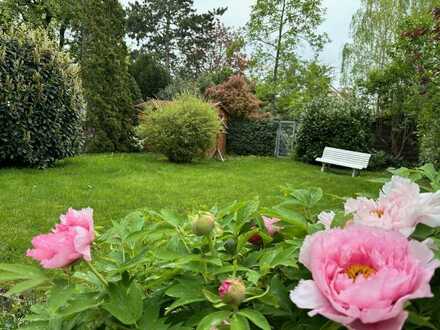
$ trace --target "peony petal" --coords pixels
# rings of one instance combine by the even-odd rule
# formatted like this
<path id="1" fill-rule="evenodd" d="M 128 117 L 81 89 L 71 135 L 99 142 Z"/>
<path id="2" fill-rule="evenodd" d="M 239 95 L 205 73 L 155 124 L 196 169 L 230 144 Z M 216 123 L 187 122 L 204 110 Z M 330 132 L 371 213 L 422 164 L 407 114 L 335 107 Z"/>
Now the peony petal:
<path id="1" fill-rule="evenodd" d="M 89 208 L 78 210 L 73 209 L 69 208 L 66 214 L 60 216 L 61 224 L 68 226 L 80 226 L 88 230 L 93 231 L 93 209 Z"/>
<path id="2" fill-rule="evenodd" d="M 42 267 L 48 269 L 58 268 L 65 267 L 69 265 L 82 256 L 80 254 L 76 254 L 68 253 L 69 252 L 64 250 L 62 251 L 61 251 L 52 258 L 43 260 L 41 262 Z"/>
<path id="3" fill-rule="evenodd" d="M 299 259 L 300 262 L 306 267 L 310 270 L 311 270 L 311 262 L 312 264 L 311 255 L 311 248 L 312 244 L 314 241 L 318 236 L 318 234 L 313 234 L 315 235 L 310 235 L 306 236 L 303 242 L 303 244 L 300 250 Z"/>
<path id="4" fill-rule="evenodd" d="M 332 211 L 328 212 L 321 212 L 318 216 L 318 223 L 319 223 L 323 224 L 326 230 L 327 230 L 331 229 L 331 225 L 335 217 L 335 213 Z"/>
<path id="5" fill-rule="evenodd" d="M 90 250 L 90 246 L 93 239 L 90 232 L 82 227 L 74 227 L 70 229 L 74 232 L 74 237 L 73 242 L 76 252 L 84 256 L 87 261 L 91 261 Z"/>
<path id="6" fill-rule="evenodd" d="M 329 319 L 342 324 L 348 324 L 353 322 L 354 318 L 341 314 L 332 307 L 328 301 L 320 291 L 313 280 L 301 280 L 295 289 L 291 291 L 289 296 L 292 302 L 294 302 L 299 308 L 310 309 L 312 310 L 307 314 L 312 317 L 318 314 L 322 315 Z"/>
<path id="7" fill-rule="evenodd" d="M 435 193 L 424 193 L 420 194 L 420 198 L 417 207 L 419 211 L 418 220 L 422 223 L 431 227 L 440 227 L 440 191 L 439 191 Z"/>
<path id="8" fill-rule="evenodd" d="M 291 301 L 295 303 L 299 308 L 308 309 L 318 309 L 328 304 L 327 300 L 322 294 L 318 288 L 313 280 L 301 280 L 294 290 L 290 291 L 290 297 Z"/>
<path id="9" fill-rule="evenodd" d="M 421 263 L 426 267 L 431 266 L 431 262 L 434 261 L 434 254 L 427 244 L 423 242 L 419 242 L 415 240 L 411 240 L 409 244 L 410 244 L 410 250 L 412 255 Z M 425 241 L 428 242 L 430 241 Z"/>
<path id="10" fill-rule="evenodd" d="M 380 197 L 381 200 L 388 199 L 394 203 L 398 203 L 404 201 L 412 200 L 419 195 L 420 189 L 418 185 L 409 179 L 398 176 L 392 176 L 391 180 L 384 185 L 381 192 Z"/>
<path id="11" fill-rule="evenodd" d="M 361 323 L 360 321 L 356 321 L 352 323 L 348 326 L 348 329 L 353 330 L 401 330 L 403 327 L 406 320 L 408 316 L 407 312 L 403 311 L 396 317 L 379 322 L 373 323 Z"/>

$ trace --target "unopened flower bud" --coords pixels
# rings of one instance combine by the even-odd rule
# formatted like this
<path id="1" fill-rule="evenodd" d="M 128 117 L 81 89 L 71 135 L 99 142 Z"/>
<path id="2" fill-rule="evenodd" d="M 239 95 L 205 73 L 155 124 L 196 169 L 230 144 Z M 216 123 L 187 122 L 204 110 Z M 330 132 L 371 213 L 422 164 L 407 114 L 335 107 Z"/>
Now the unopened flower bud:
<path id="1" fill-rule="evenodd" d="M 238 279 L 228 279 L 223 281 L 218 289 L 218 292 L 220 297 L 224 303 L 236 306 L 239 306 L 241 302 L 245 299 L 245 293 L 246 289 L 242 281 Z"/>
<path id="2" fill-rule="evenodd" d="M 253 234 L 253 235 L 249 237 L 248 241 L 256 247 L 260 247 L 262 245 L 263 241 L 261 235 L 257 232 Z M 258 228 L 254 225 L 252 225 L 251 228 L 253 230 L 254 230 Z"/>
<path id="3" fill-rule="evenodd" d="M 192 223 L 192 229 L 194 234 L 200 236 L 204 236 L 209 234 L 213 229 L 215 225 L 215 218 L 213 214 L 206 212 L 196 216 Z"/>
<path id="4" fill-rule="evenodd" d="M 226 241 L 224 245 L 225 249 L 226 252 L 231 255 L 234 255 L 236 251 L 236 248 L 237 244 L 235 240 L 231 238 Z"/>
<path id="5" fill-rule="evenodd" d="M 249 238 L 250 239 L 248 241 L 252 244 L 257 247 L 261 246 L 261 245 L 263 241 L 261 236 L 257 233 L 253 235 Z"/>

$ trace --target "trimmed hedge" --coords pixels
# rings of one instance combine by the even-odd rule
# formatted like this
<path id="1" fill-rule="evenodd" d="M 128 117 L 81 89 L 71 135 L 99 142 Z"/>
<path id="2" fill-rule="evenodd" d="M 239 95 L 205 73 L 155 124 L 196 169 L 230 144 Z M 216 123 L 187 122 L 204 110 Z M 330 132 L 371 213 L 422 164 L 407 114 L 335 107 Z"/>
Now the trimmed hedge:
<path id="1" fill-rule="evenodd" d="M 272 120 L 233 119 L 228 123 L 227 136 L 227 152 L 231 154 L 241 155 L 273 156 L 275 148 L 278 123 Z"/>
<path id="2" fill-rule="evenodd" d="M 301 160 L 305 162 L 314 162 L 317 157 L 321 156 L 324 149 L 327 146 L 361 152 L 370 152 L 374 138 L 372 127 L 372 119 L 369 111 L 362 102 L 354 99 L 343 99 L 335 97 L 326 97 L 317 99 L 310 103 L 305 111 L 302 115 L 300 126 L 297 133 L 296 148 L 296 156 Z"/>
<path id="3" fill-rule="evenodd" d="M 66 54 L 58 50 L 57 45 L 51 41 L 43 31 L 32 31 L 23 26 L 0 34 L 0 164 L 8 164 L 41 167 L 47 167 L 57 160 L 74 155 L 82 147 L 83 135 L 83 101 L 77 69 Z"/>

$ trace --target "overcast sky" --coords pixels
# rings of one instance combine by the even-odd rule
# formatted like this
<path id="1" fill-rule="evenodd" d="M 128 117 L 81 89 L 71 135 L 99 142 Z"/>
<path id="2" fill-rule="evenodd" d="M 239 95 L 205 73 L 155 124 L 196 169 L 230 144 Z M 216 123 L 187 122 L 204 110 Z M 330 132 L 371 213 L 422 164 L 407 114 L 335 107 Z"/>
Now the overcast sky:
<path id="1" fill-rule="evenodd" d="M 320 30 L 327 33 L 331 40 L 325 48 L 320 56 L 320 60 L 324 63 L 330 65 L 335 68 L 335 73 L 339 74 L 342 57 L 342 50 L 343 46 L 349 39 L 349 29 L 352 16 L 360 5 L 360 0 L 323 0 L 323 5 L 327 10 L 325 21 L 320 28 Z M 205 11 L 217 7 L 229 7 L 223 17 L 223 21 L 226 25 L 238 27 L 244 26 L 248 20 L 250 15 L 251 5 L 257 0 L 194 0 L 195 6 L 201 11 Z M 132 0 L 121 0 L 125 4 Z M 308 50 L 304 50 L 304 54 L 309 54 Z"/>

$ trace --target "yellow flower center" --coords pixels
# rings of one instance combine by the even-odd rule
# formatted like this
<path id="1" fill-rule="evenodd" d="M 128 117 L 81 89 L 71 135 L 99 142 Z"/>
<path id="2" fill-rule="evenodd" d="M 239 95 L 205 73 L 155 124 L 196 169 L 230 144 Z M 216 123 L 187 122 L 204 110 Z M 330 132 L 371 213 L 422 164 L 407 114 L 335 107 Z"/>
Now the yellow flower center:
<path id="1" fill-rule="evenodd" d="M 371 211 L 370 214 L 373 215 L 378 216 L 376 217 L 381 218 L 384 214 L 384 210 L 380 209 L 376 209 L 378 210 Z"/>
<path id="2" fill-rule="evenodd" d="M 345 271 L 348 277 L 354 281 L 355 281 L 358 275 L 363 275 L 365 279 L 375 274 L 377 272 L 371 267 L 366 265 L 358 264 L 351 264 Z"/>

